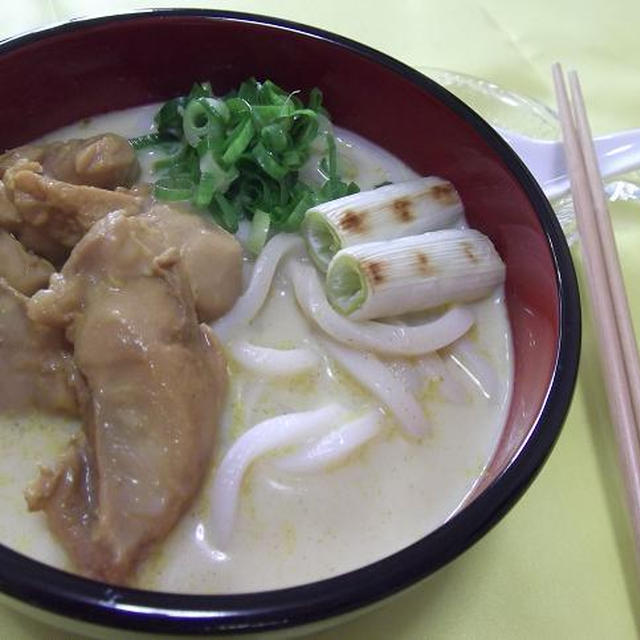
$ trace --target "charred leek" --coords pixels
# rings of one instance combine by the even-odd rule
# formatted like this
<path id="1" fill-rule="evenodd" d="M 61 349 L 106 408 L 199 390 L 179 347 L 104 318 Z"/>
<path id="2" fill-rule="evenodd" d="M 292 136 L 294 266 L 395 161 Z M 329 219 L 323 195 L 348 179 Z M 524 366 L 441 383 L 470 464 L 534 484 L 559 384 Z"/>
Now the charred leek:
<path id="1" fill-rule="evenodd" d="M 324 272 L 333 256 L 340 250 L 353 245 L 417 234 L 448 226 L 460 216 L 463 210 L 459 196 L 450 182 L 433 176 L 381 187 L 373 190 L 347 196 L 311 207 L 307 212 L 303 224 L 303 232 L 309 253 L 319 269 Z"/>
<path id="2" fill-rule="evenodd" d="M 338 252 L 329 265 L 326 282 L 327 297 L 335 309 L 355 320 L 361 320 L 394 316 L 409 312 L 425 310 L 448 303 L 471 301 L 483 297 L 504 280 L 505 267 L 489 238 L 476 230 L 466 229 L 448 229 L 382 242 L 367 243 L 346 248 Z"/>

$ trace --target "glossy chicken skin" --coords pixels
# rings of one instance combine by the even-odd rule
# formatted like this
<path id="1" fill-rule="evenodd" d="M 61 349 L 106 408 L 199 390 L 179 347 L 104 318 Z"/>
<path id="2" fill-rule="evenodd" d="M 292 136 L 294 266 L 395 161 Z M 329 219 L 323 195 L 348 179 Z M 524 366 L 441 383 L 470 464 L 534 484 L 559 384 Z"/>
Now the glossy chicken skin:
<path id="1" fill-rule="evenodd" d="M 95 221 L 110 211 L 122 209 L 129 213 L 139 212 L 142 200 L 114 189 L 132 185 L 140 170 L 134 150 L 126 139 L 110 133 L 91 138 L 27 145 L 11 150 L 0 156 L 0 227 L 13 233 L 25 247 L 59 265 L 63 262 L 69 251 Z"/>
<path id="2" fill-rule="evenodd" d="M 25 247 L 60 265 L 69 251 L 91 227 L 98 220 L 113 211 L 121 211 L 129 215 L 140 213 L 145 199 L 125 190 L 113 191 L 92 186 L 78 185 L 60 181 L 42 173 L 42 167 L 38 163 L 21 159 L 4 172 L 0 194 L 0 227 L 14 233 Z"/>
<path id="3" fill-rule="evenodd" d="M 27 251 L 10 233 L 0 230 L 0 412 L 35 409 L 73 414 L 78 410 L 79 379 L 62 330 L 43 326 L 32 321 L 27 314 L 28 296 L 47 286 L 50 277 L 54 270 L 49 262 Z"/>
<path id="4" fill-rule="evenodd" d="M 14 288 L 4 279 L 0 277 L 0 412 L 36 409 L 74 414 L 78 411 L 78 395 L 82 386 L 61 330 L 44 326 L 32 321 L 27 314 L 28 298 Z"/>
<path id="5" fill-rule="evenodd" d="M 0 179 L 5 171 L 21 161 L 27 160 L 39 163 L 42 167 L 44 174 L 52 178 L 72 184 L 87 185 L 108 189 L 114 189 L 120 186 L 131 186 L 139 174 L 140 168 L 134 151 L 127 139 L 112 133 L 105 133 L 91 138 L 27 145 L 13 149 L 0 156 Z"/>
<path id="6" fill-rule="evenodd" d="M 155 204 L 139 216 L 161 234 L 164 245 L 174 247 L 178 249 L 196 305 L 196 311 L 201 322 L 209 322 L 229 311 L 240 294 L 242 287 L 242 250 L 240 245 L 232 235 L 207 220 L 202 216 L 181 208 L 159 204 Z"/>
<path id="7" fill-rule="evenodd" d="M 54 271 L 53 266 L 47 261 L 29 252 L 10 234 L 0 229 L 0 277 L 5 279 L 9 285 L 18 291 L 28 296 L 40 289 L 46 287 L 50 276 Z"/>
<path id="8" fill-rule="evenodd" d="M 78 439 L 54 469 L 44 471 L 26 496 L 31 509 L 44 509 L 50 526 L 81 571 L 89 576 L 115 583 L 125 582 L 148 546 L 166 536 L 198 491 L 210 461 L 218 418 L 226 391 L 226 366 L 220 348 L 207 328 L 198 324 L 192 293 L 178 247 L 167 245 L 162 233 L 142 217 L 112 213 L 96 223 L 72 252 L 60 275 L 52 277 L 51 288 L 35 295 L 30 304 L 29 314 L 39 322 L 64 328 L 73 347 L 74 359 L 88 389 L 83 409 L 85 437 Z"/>

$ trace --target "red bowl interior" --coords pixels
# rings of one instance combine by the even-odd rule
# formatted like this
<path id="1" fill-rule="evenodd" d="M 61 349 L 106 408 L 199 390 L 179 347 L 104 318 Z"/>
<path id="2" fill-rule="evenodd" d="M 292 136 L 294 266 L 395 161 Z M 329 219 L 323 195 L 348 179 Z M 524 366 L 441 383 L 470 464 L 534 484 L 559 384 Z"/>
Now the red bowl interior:
<path id="1" fill-rule="evenodd" d="M 336 123 L 359 133 L 399 156 L 421 175 L 435 174 L 450 179 L 461 193 L 469 222 L 490 236 L 507 265 L 506 295 L 514 342 L 515 385 L 507 425 L 497 451 L 480 488 L 485 488 L 504 471 L 533 430 L 551 387 L 559 353 L 562 302 L 559 296 L 557 258 L 552 251 L 540 215 L 541 196 L 520 163 L 488 126 L 445 92 L 415 78 L 387 58 L 385 64 L 340 42 L 333 42 L 289 28 L 238 19 L 210 19 L 189 15 L 151 15 L 60 30 L 42 39 L 36 37 L 16 48 L 6 47 L 0 58 L 0 79 L 4 98 L 0 103 L 0 148 L 9 148 L 86 116 L 160 100 L 186 92 L 194 80 L 211 80 L 215 91 L 222 94 L 247 77 L 270 78 L 285 88 L 307 90 L 316 85 L 323 90 L 326 105 Z"/>

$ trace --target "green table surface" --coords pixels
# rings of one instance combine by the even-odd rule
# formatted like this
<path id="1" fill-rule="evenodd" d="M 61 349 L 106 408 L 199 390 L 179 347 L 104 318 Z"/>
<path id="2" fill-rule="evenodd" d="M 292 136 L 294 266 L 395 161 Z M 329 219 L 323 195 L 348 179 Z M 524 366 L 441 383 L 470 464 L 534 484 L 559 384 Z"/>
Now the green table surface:
<path id="1" fill-rule="evenodd" d="M 526 494 L 498 525 L 470 550 L 426 581 L 382 607 L 341 626 L 310 636 L 312 640 L 367 638 L 371 640 L 462 639 L 626 639 L 640 636 L 640 594 L 629 526 L 623 502 L 616 455 L 587 303 L 583 301 L 584 317 L 583 349 L 577 388 L 564 429 L 549 460 Z M 52 0 L 22 0 L 6 4 L 0 24 L 0 38 L 75 17 L 119 12 L 142 7 L 194 6 L 255 12 L 295 20 L 346 35 L 388 53 L 420 70 L 435 67 L 483 77 L 511 90 L 554 105 L 550 66 L 556 60 L 579 70 L 595 134 L 640 126 L 637 94 L 640 81 L 640 2 L 636 0 L 567 0 L 520 2 L 513 0 L 397 0 L 390 2 L 375 0 L 305 2 L 298 0 L 159 2 Z M 615 203 L 610 207 L 634 317 L 640 321 L 640 251 L 640 203 Z M 5 608 L 0 608 L 0 639 L 71 640 L 80 637 L 48 627 Z M 578 245 L 573 250 L 580 279 L 583 279 Z"/>

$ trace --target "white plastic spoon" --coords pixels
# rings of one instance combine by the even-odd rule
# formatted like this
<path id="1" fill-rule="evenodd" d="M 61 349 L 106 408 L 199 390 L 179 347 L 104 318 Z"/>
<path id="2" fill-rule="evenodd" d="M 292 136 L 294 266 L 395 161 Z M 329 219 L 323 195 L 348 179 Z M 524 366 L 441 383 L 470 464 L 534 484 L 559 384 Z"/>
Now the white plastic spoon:
<path id="1" fill-rule="evenodd" d="M 499 132 L 522 159 L 538 182 L 549 199 L 556 198 L 570 189 L 563 146 L 561 141 L 550 141 L 532 138 L 510 131 L 498 128 Z M 621 174 L 640 167 L 640 129 L 633 129 L 595 138 L 594 141 L 601 173 L 603 177 Z"/>

